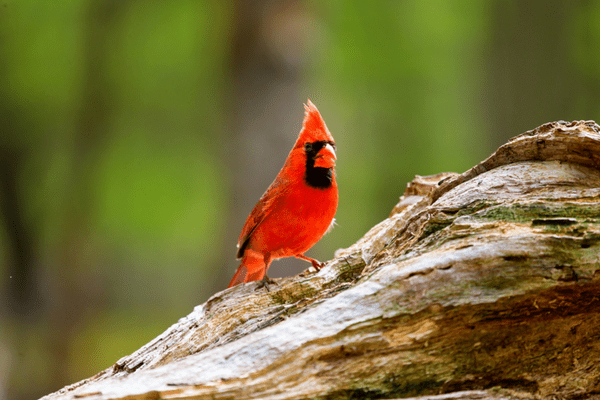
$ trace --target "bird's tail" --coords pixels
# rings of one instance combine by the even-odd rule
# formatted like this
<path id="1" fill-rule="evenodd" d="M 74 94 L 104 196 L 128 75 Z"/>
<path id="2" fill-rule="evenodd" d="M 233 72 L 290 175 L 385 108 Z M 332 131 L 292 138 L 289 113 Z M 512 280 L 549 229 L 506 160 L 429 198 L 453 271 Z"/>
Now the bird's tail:
<path id="1" fill-rule="evenodd" d="M 266 261 L 262 253 L 259 253 L 249 249 L 246 249 L 241 263 L 233 277 L 228 287 L 232 287 L 241 283 L 245 283 L 262 279 L 265 275 L 270 262 Z"/>

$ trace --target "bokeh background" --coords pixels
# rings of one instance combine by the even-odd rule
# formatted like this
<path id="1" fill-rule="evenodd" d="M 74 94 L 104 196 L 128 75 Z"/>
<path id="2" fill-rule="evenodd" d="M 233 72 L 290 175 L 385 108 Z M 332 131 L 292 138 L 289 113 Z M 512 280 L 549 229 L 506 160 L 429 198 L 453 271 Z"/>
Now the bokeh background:
<path id="1" fill-rule="evenodd" d="M 310 98 L 319 108 L 337 142 L 340 201 L 336 228 L 308 253 L 321 260 L 330 260 L 335 249 L 349 246 L 375 224 L 385 218 L 415 174 L 424 175 L 447 171 L 462 172 L 482 160 L 510 137 L 553 120 L 600 119 L 600 1 L 545 0 L 357 1 L 337 0 L 242 0 L 164 1 L 86 0 L 55 1 L 1 0 L 0 5 L 0 399 L 33 399 L 92 375 L 146 343 L 227 284 L 237 266 L 234 247 L 246 216 L 279 170 L 300 129 L 305 99 Z M 276 277 L 298 273 L 309 265 L 297 259 L 274 262 L 269 275 Z"/>

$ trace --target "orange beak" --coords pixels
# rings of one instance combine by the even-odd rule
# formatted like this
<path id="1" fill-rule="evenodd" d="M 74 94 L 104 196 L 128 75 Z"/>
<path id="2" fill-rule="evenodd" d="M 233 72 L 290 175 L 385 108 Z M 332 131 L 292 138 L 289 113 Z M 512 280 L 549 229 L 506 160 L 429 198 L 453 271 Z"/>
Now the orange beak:
<path id="1" fill-rule="evenodd" d="M 314 166 L 324 168 L 331 168 L 335 167 L 336 161 L 336 154 L 334 149 L 331 144 L 326 144 L 317 154 L 315 158 L 315 162 Z"/>

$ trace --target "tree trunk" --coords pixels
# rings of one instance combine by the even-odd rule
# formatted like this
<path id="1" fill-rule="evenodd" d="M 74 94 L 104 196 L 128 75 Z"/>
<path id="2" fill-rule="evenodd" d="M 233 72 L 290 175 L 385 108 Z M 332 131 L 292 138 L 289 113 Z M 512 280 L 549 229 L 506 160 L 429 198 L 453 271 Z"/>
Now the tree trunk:
<path id="1" fill-rule="evenodd" d="M 591 121 L 562 122 L 549 123 L 512 139 L 483 162 L 464 173 L 419 177 L 412 181 L 389 218 L 377 225 L 350 248 L 336 252 L 336 258 L 320 271 L 283 279 L 268 292 L 252 283 L 219 292 L 147 345 L 91 378 L 67 387 L 44 399 L 147 399 L 250 398 L 273 399 L 329 398 L 388 398 L 417 396 L 421 399 L 496 399 L 514 397 L 580 398 L 600 393 L 600 145 L 600 126 Z"/>

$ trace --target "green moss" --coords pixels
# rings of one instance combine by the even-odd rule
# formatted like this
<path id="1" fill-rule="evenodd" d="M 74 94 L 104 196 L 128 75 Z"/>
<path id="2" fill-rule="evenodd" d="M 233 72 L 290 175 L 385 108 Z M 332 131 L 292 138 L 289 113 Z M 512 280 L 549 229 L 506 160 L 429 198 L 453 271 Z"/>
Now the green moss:
<path id="1" fill-rule="evenodd" d="M 311 286 L 301 283 L 292 286 L 289 290 L 279 290 L 272 292 L 270 296 L 274 304 L 292 304 L 300 300 L 307 298 L 311 298 L 317 295 L 317 290 Z"/>
<path id="2" fill-rule="evenodd" d="M 471 215 L 472 214 L 480 211 L 484 209 L 492 207 L 498 204 L 499 203 L 495 201 L 481 200 L 470 204 L 469 206 L 458 211 L 457 216 Z"/>
<path id="3" fill-rule="evenodd" d="M 522 223 L 530 222 L 534 220 L 545 220 L 556 219 L 557 223 L 555 225 L 564 226 L 573 224 L 563 224 L 562 221 L 569 221 L 566 219 L 576 219 L 582 222 L 594 223 L 598 223 L 600 218 L 600 208 L 589 205 L 571 204 L 537 203 L 529 204 L 515 204 L 508 206 L 502 205 L 488 208 L 481 212 L 474 214 L 475 217 L 490 221 L 502 221 Z M 548 225 L 554 225 L 550 222 Z"/>
<path id="4" fill-rule="evenodd" d="M 421 237 L 421 239 L 423 239 L 437 232 L 442 230 L 451 224 L 454 221 L 447 221 L 449 222 L 437 223 L 431 223 L 427 225 Z"/>
<path id="5" fill-rule="evenodd" d="M 486 221 L 503 221 L 517 223 L 530 223 L 544 229 L 547 233 L 563 232 L 567 231 L 575 235 L 582 235 L 587 229 L 590 224 L 600 224 L 600 208 L 591 205 L 547 203 L 543 202 L 523 204 L 500 205 L 496 202 L 484 201 L 478 201 L 456 212 L 445 211 L 428 222 L 420 239 L 421 240 L 441 231 L 453 223 L 457 217 L 469 215 L 476 219 Z"/>

